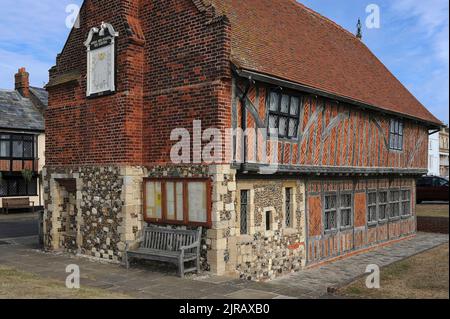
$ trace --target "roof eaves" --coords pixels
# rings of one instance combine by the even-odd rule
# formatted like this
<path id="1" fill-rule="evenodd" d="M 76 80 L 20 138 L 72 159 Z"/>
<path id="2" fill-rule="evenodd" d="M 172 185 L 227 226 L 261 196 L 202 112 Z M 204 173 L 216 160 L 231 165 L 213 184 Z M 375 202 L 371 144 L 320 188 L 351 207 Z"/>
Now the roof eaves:
<path id="1" fill-rule="evenodd" d="M 320 89 L 287 80 L 270 75 L 261 73 L 253 70 L 240 68 L 233 64 L 232 65 L 233 70 L 238 76 L 247 78 L 251 77 L 252 79 L 261 81 L 267 83 L 286 87 L 291 89 L 298 90 L 332 99 L 342 102 L 355 105 L 364 109 L 369 109 L 388 114 L 405 118 L 422 123 L 431 128 L 439 128 L 443 126 L 443 122 L 434 122 L 426 120 L 406 114 L 397 112 L 373 105 L 367 103 L 353 98 L 340 95 Z"/>

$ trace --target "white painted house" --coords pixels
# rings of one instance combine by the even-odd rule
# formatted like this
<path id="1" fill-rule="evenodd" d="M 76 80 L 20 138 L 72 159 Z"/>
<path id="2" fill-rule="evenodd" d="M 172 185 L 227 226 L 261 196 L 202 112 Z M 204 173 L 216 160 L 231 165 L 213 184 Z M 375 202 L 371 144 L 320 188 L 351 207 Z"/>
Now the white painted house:
<path id="1" fill-rule="evenodd" d="M 428 175 L 437 176 L 441 175 L 440 174 L 440 161 L 439 140 L 439 132 L 430 135 L 429 138 L 428 162 Z"/>

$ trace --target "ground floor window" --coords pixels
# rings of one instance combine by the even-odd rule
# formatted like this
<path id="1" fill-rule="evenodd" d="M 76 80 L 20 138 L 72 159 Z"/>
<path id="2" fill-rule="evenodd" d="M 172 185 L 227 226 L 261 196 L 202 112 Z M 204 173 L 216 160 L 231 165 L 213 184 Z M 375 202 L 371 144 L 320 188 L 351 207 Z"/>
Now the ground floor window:
<path id="1" fill-rule="evenodd" d="M 211 207 L 210 181 L 207 179 L 146 179 L 144 183 L 144 201 L 145 217 L 147 221 L 152 222 L 170 224 L 175 224 L 198 225 L 209 226 L 211 222 Z"/>
<path id="2" fill-rule="evenodd" d="M 324 198 L 324 227 L 326 231 L 332 230 L 337 228 L 337 196 L 335 195 L 326 195 Z"/>
<path id="3" fill-rule="evenodd" d="M 369 223 L 372 223 L 377 221 L 377 192 L 369 192 L 368 195 L 368 219 Z"/>
<path id="4" fill-rule="evenodd" d="M 291 188 L 285 188 L 285 225 L 288 229 L 289 228 L 293 226 L 292 217 L 293 219 L 292 205 L 293 207 L 293 189 Z"/>
<path id="5" fill-rule="evenodd" d="M 409 190 L 402 190 L 402 197 L 401 201 L 402 205 L 402 216 L 407 216 L 411 214 L 411 191 Z"/>
<path id="6" fill-rule="evenodd" d="M 352 201 L 352 194 L 347 193 L 349 194 L 341 194 L 340 199 L 340 205 L 339 212 L 341 219 L 340 218 L 341 223 L 340 227 L 344 228 L 352 226 L 352 206 L 353 208 Z"/>
<path id="7" fill-rule="evenodd" d="M 369 191 L 367 195 L 367 199 L 368 223 L 374 223 L 385 220 L 388 216 L 391 218 L 395 218 L 401 216 L 409 216 L 411 213 L 411 190 L 384 190 L 380 191 Z"/>
<path id="8" fill-rule="evenodd" d="M 392 190 L 394 191 L 390 191 L 390 217 L 392 218 L 399 217 L 400 215 L 400 191 L 398 190 Z"/>
<path id="9" fill-rule="evenodd" d="M 379 220 L 384 220 L 387 218 L 388 208 L 388 192 L 386 191 L 380 191 L 378 194 L 378 202 L 379 216 Z"/>
<path id="10" fill-rule="evenodd" d="M 6 177 L 4 175 L 0 181 L 0 197 L 28 196 L 37 196 L 37 178 L 33 177 L 30 182 L 25 181 L 25 180 L 22 176 Z"/>
<path id="11" fill-rule="evenodd" d="M 240 234 L 248 234 L 248 225 L 249 209 L 250 191 L 248 190 L 241 190 L 240 195 Z"/>

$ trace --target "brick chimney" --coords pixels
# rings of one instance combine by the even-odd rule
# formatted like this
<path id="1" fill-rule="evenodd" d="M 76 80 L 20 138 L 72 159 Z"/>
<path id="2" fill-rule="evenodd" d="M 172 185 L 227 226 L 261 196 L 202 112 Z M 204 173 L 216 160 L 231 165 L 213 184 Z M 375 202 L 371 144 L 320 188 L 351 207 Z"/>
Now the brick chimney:
<path id="1" fill-rule="evenodd" d="M 29 84 L 29 74 L 24 67 L 21 67 L 15 75 L 15 90 L 17 90 L 22 96 L 27 98 L 30 97 Z"/>

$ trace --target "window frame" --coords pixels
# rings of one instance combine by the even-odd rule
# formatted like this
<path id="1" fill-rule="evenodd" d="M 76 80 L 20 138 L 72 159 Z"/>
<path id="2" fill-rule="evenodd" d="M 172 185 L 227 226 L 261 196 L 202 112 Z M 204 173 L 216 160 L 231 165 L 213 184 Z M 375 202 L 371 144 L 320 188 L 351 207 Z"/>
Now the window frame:
<path id="1" fill-rule="evenodd" d="M 37 140 L 37 135 L 31 134 L 22 134 L 14 133 L 0 132 L 0 141 L 7 141 L 9 144 L 9 156 L 0 156 L 0 160 L 35 160 L 37 157 L 37 153 L 38 149 L 37 144 L 38 138 Z M 18 141 L 22 141 L 22 157 L 14 156 L 14 142 Z M 24 157 L 25 151 L 25 142 L 31 142 L 32 148 L 31 147 L 32 157 Z M 4 138 L 3 136 L 9 136 L 8 138 Z M 29 140 L 26 139 L 29 138 Z"/>
<path id="2" fill-rule="evenodd" d="M 407 218 L 411 217 L 412 213 L 412 203 L 411 196 L 412 198 L 412 193 L 411 189 L 407 188 L 403 189 L 401 189 L 400 194 L 400 216 L 403 218 Z M 409 203 L 409 210 L 408 214 L 404 214 L 403 205 L 405 203 Z M 404 200 L 403 197 L 403 193 L 405 192 L 409 192 L 409 196 L 407 200 Z"/>
<path id="3" fill-rule="evenodd" d="M 38 176 L 34 175 L 30 183 L 26 183 L 22 176 L 18 176 L 14 175 L 15 176 L 3 176 L 2 181 L 1 179 L 0 183 L 6 183 L 6 195 L 4 195 L 0 194 L 0 198 L 4 198 L 23 197 L 33 197 L 38 196 L 39 188 L 38 180 Z M 10 188 L 9 184 L 11 180 L 23 180 L 25 184 L 25 189 L 26 189 L 25 193 L 21 193 L 13 194 L 9 192 Z M 29 185 L 32 183 L 36 184 L 35 185 L 34 189 L 35 191 L 30 193 L 29 189 Z"/>
<path id="4" fill-rule="evenodd" d="M 339 204 L 338 203 L 338 192 L 328 192 L 323 194 L 323 225 L 324 233 L 327 234 L 336 232 L 339 230 L 338 211 Z M 327 218 L 327 213 L 331 212 L 334 211 L 335 215 L 335 227 L 333 228 L 326 228 Z M 326 204 L 325 206 L 326 201 L 326 197 L 331 197 L 329 196 L 334 196 L 335 198 L 335 205 L 334 209 L 326 209 Z"/>
<path id="5" fill-rule="evenodd" d="M 212 210 L 211 180 L 208 178 L 195 177 L 191 178 L 176 178 L 168 177 L 156 178 L 150 177 L 143 179 L 143 207 L 144 219 L 146 222 L 163 225 L 180 225 L 211 228 L 212 224 L 211 214 Z M 204 182 L 206 185 L 206 222 L 193 222 L 189 221 L 188 186 L 189 182 Z M 183 220 L 172 220 L 167 218 L 166 183 L 171 181 L 175 185 L 180 182 L 183 183 Z M 161 183 L 161 218 L 153 218 L 147 216 L 147 183 L 149 182 Z"/>
<path id="6" fill-rule="evenodd" d="M 389 205 L 389 220 L 396 220 L 400 218 L 401 218 L 401 189 L 397 188 L 393 189 L 390 189 L 389 192 L 389 199 L 388 197 Z M 393 210 L 392 209 L 394 204 L 397 204 L 399 208 L 398 207 L 399 214 L 394 216 L 393 214 Z M 392 194 L 396 192 L 400 193 L 397 201 L 393 201 L 392 198 Z"/>
<path id="7" fill-rule="evenodd" d="M 291 92 L 283 92 L 278 89 L 273 88 L 268 90 L 266 99 L 267 117 L 267 133 L 270 138 L 271 134 L 271 129 L 277 129 L 277 135 L 279 139 L 292 141 L 293 140 L 297 140 L 299 136 L 298 131 L 300 124 L 300 115 L 303 104 L 303 95 Z M 281 135 L 279 128 L 280 117 L 287 118 L 286 135 Z M 291 108 L 292 98 L 298 98 L 299 102 L 298 107 L 297 114 L 295 115 L 290 114 Z M 287 113 L 281 111 L 282 103 L 282 99 L 283 95 L 289 96 L 289 104 Z M 271 110 L 271 93 L 275 93 L 278 95 L 277 110 Z M 290 123 L 290 119 L 295 120 L 296 126 L 293 136 L 289 136 L 289 131 Z M 270 126 L 270 116 L 276 116 L 276 127 L 272 128 Z"/>
<path id="8" fill-rule="evenodd" d="M 294 193 L 294 187 L 283 187 L 284 191 L 284 204 L 283 202 L 284 208 L 284 227 L 287 228 L 294 228 L 294 200 L 295 202 Z M 288 195 L 287 197 L 288 191 L 287 191 L 289 188 L 289 202 L 288 199 Z M 287 211 L 289 205 L 289 215 L 288 217 Z"/>
<path id="9" fill-rule="evenodd" d="M 239 192 L 239 234 L 242 235 L 250 235 L 250 206 L 251 202 L 250 200 L 251 194 L 251 190 L 249 189 L 240 189 Z M 243 206 L 242 197 L 243 199 L 242 192 L 246 192 L 245 214 L 245 218 L 242 218 Z M 245 230 L 243 233 L 243 220 L 245 220 Z"/>
<path id="10" fill-rule="evenodd" d="M 402 119 L 396 118 L 392 118 L 390 119 L 389 130 L 389 148 L 390 150 L 399 151 L 403 151 L 404 137 L 404 122 Z M 396 138 L 397 140 L 394 139 Z"/>
<path id="11" fill-rule="evenodd" d="M 354 212 L 354 196 L 352 191 L 343 191 L 338 193 L 338 216 L 339 222 L 338 226 L 340 230 L 345 230 L 353 228 L 354 220 L 353 216 Z M 342 225 L 342 210 L 347 210 L 350 209 L 350 224 L 348 225 Z M 350 195 L 350 205 L 349 207 L 345 206 L 347 207 L 342 206 L 342 197 L 347 195 Z"/>
<path id="12" fill-rule="evenodd" d="M 380 219 L 379 218 L 379 192 L 376 190 L 371 189 L 367 191 L 367 222 L 369 226 L 373 226 L 377 225 Z M 375 207 L 375 219 L 371 220 L 370 208 L 372 208 Z M 375 203 L 370 203 L 370 196 L 371 194 L 375 194 Z"/>
<path id="13" fill-rule="evenodd" d="M 389 190 L 387 189 L 377 190 L 377 219 L 378 223 L 384 223 L 389 220 L 390 212 L 389 192 Z M 383 205 L 385 208 L 385 214 L 384 218 L 381 218 L 380 209 L 380 207 Z M 386 195 L 386 202 L 381 202 L 380 199 L 380 195 L 381 193 L 385 193 Z"/>

